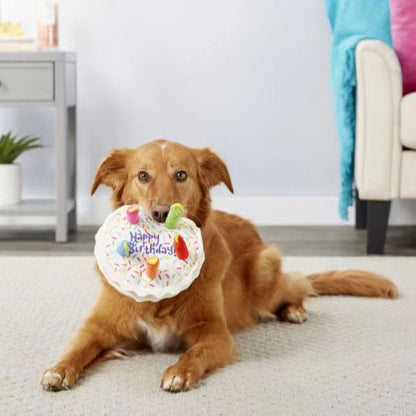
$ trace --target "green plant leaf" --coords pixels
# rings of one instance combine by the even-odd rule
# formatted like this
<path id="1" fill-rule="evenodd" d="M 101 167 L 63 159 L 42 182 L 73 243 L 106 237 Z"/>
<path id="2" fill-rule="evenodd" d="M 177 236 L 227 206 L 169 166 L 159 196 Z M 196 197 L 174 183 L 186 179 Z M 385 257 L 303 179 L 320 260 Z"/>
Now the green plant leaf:
<path id="1" fill-rule="evenodd" d="M 0 164 L 10 164 L 14 162 L 21 154 L 27 151 L 42 147 L 43 146 L 38 143 L 40 139 L 39 137 L 24 136 L 19 139 L 16 135 L 13 135 L 11 131 L 10 131 L 0 137 Z"/>

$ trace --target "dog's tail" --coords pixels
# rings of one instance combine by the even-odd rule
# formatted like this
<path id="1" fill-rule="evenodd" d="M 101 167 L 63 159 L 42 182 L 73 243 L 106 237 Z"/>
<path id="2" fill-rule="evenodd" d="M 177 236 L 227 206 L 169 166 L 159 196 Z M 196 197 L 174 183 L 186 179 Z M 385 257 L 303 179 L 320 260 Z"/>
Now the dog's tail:
<path id="1" fill-rule="evenodd" d="M 371 272 L 356 270 L 347 270 L 343 271 L 330 271 L 308 275 L 307 278 L 311 284 L 316 295 L 340 295 L 363 296 L 370 297 L 397 298 L 398 294 L 398 290 L 395 284 L 383 276 Z"/>

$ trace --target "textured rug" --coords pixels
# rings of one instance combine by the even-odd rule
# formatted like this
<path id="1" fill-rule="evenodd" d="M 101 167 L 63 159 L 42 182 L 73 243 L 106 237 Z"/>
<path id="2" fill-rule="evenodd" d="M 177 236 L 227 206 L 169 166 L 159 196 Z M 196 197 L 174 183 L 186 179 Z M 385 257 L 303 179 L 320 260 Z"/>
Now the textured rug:
<path id="1" fill-rule="evenodd" d="M 177 394 L 167 393 L 159 389 L 158 380 L 164 369 L 176 361 L 177 355 L 145 353 L 123 360 L 105 362 L 87 371 L 74 389 L 57 393 L 44 392 L 39 384 L 43 370 L 54 362 L 63 351 L 70 336 L 86 316 L 95 298 L 100 283 L 93 272 L 94 258 L 88 257 L 0 257 L 0 342 L 1 352 L 0 375 L 0 415 L 26 415 L 226 415 L 416 415 L 416 363 L 416 259 L 367 257 L 347 258 L 286 258 L 285 265 L 286 270 L 314 271 L 337 268 L 361 268 L 383 273 L 391 277 L 399 287 L 401 297 L 397 300 L 332 297 L 315 299 L 308 303 L 309 320 L 302 325 L 283 323 L 263 324 L 236 337 L 241 354 L 240 361 L 212 375 L 192 391 Z"/>

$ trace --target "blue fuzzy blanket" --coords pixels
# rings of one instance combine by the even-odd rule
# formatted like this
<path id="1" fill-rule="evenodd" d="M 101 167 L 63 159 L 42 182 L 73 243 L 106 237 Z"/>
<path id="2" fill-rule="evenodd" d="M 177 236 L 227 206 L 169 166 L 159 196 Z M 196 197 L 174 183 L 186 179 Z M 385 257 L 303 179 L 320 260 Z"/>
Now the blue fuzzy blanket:
<path id="1" fill-rule="evenodd" d="M 342 219 L 348 219 L 348 207 L 353 205 L 354 152 L 355 142 L 355 92 L 356 84 L 355 49 L 358 42 L 364 39 L 378 39 L 391 46 L 390 12 L 388 0 L 325 0 L 328 17 L 333 35 L 331 53 L 331 71 L 337 126 L 339 139 L 340 157 L 341 190 L 340 194 L 339 209 Z"/>

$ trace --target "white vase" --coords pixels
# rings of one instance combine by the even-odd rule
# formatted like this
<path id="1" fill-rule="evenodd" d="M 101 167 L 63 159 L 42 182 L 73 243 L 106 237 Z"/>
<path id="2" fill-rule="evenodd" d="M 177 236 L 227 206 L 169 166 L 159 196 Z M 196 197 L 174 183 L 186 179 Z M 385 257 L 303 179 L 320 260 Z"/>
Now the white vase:
<path id="1" fill-rule="evenodd" d="M 14 164 L 0 164 L 0 206 L 13 205 L 21 203 L 21 165 L 12 163 Z"/>

